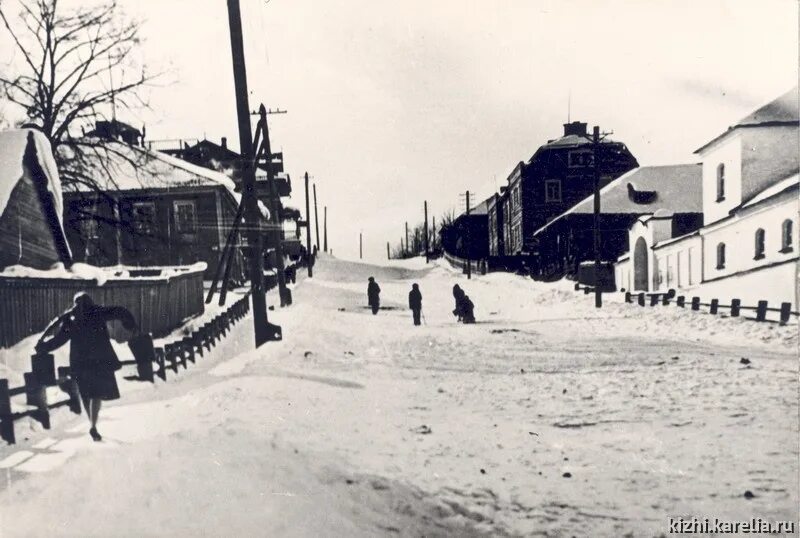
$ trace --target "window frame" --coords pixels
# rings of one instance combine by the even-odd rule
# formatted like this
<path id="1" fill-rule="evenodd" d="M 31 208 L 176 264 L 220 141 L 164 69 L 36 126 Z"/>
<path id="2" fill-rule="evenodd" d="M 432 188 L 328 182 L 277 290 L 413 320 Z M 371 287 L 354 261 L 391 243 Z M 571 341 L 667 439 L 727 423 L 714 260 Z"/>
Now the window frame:
<path id="1" fill-rule="evenodd" d="M 765 230 L 762 228 L 758 228 L 754 235 L 754 260 L 759 260 L 765 258 L 766 246 L 766 241 Z"/>
<path id="2" fill-rule="evenodd" d="M 561 179 L 546 179 L 544 187 L 545 187 L 544 198 L 546 203 L 560 203 L 563 201 L 562 184 Z M 557 186 L 557 197 L 553 197 L 550 195 L 549 186 Z"/>
<path id="3" fill-rule="evenodd" d="M 726 174 L 726 168 L 724 163 L 719 163 L 716 168 L 716 202 L 721 202 L 725 200 Z"/>
<path id="4" fill-rule="evenodd" d="M 716 245 L 716 269 L 719 270 L 725 269 L 726 265 L 726 244 L 723 242 L 721 242 Z"/>
<path id="5" fill-rule="evenodd" d="M 134 233 L 141 236 L 153 237 L 155 233 L 157 217 L 156 210 L 156 205 L 154 201 L 137 201 L 131 203 L 131 213 Z M 144 206 L 151 209 L 152 220 L 148 222 L 149 229 L 145 231 L 142 225 L 144 222 L 136 211 Z"/>
<path id="6" fill-rule="evenodd" d="M 782 222 L 781 227 L 781 248 L 779 252 L 784 253 L 793 252 L 793 243 L 794 223 L 792 219 L 787 219 Z"/>
<path id="7" fill-rule="evenodd" d="M 197 232 L 197 206 L 195 200 L 173 200 L 173 223 L 176 234 L 185 235 L 195 235 Z M 191 219 L 190 230 L 183 230 L 181 223 L 182 223 L 180 207 L 191 207 Z"/>

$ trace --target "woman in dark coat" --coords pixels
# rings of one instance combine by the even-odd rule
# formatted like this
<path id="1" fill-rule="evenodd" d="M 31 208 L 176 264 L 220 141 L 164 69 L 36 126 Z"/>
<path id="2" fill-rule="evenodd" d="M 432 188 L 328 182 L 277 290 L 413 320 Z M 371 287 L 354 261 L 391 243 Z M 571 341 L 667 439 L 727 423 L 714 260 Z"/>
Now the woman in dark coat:
<path id="1" fill-rule="evenodd" d="M 413 317 L 413 321 L 415 326 L 420 326 L 420 318 L 422 307 L 422 296 L 417 283 L 414 283 L 408 297 L 409 303 L 409 307 L 412 311 Z"/>
<path id="2" fill-rule="evenodd" d="M 367 291 L 368 299 L 368 303 L 371 308 L 373 315 L 375 315 L 378 313 L 380 306 L 380 301 L 379 296 L 381 291 L 379 286 L 375 280 L 371 275 L 368 279 L 368 286 Z"/>
<path id="3" fill-rule="evenodd" d="M 77 383 L 82 402 L 91 424 L 90 434 L 95 441 L 103 440 L 96 428 L 102 401 L 118 399 L 120 396 L 115 376 L 120 363 L 112 346 L 106 323 L 112 320 L 120 320 L 125 328 L 133 331 L 138 329 L 135 319 L 129 311 L 121 307 L 105 307 L 95 304 L 86 293 L 81 292 L 74 297 L 74 307 L 58 318 L 46 329 L 36 346 L 36 352 L 49 352 L 70 341 L 70 371 Z"/>

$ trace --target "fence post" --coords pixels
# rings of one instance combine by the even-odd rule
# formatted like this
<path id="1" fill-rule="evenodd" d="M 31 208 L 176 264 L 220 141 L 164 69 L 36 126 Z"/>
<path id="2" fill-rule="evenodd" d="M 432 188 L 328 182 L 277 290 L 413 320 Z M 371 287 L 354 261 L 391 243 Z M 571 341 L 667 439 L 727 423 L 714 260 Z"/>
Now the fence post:
<path id="1" fill-rule="evenodd" d="M 679 307 L 684 308 L 685 306 L 685 296 L 681 295 L 677 297 L 676 304 Z"/>
<path id="2" fill-rule="evenodd" d="M 718 299 L 712 299 L 710 303 L 710 313 L 715 315 L 718 313 L 719 301 Z"/>
<path id="3" fill-rule="evenodd" d="M 766 316 L 768 304 L 768 301 L 764 300 L 760 300 L 758 303 L 757 310 L 756 321 L 766 321 Z"/>
<path id="4" fill-rule="evenodd" d="M 780 325 L 785 325 L 789 322 L 791 314 L 791 303 L 787 302 L 781 303 L 780 320 Z"/>
<path id="5" fill-rule="evenodd" d="M 166 381 L 166 369 L 165 352 L 163 348 L 155 348 L 156 361 L 159 366 L 158 376 L 163 380 Z"/>
<path id="6" fill-rule="evenodd" d="M 15 437 L 13 416 L 11 410 L 11 406 L 8 379 L 0 379 L 0 437 L 9 444 L 15 444 Z"/>
<path id="7" fill-rule="evenodd" d="M 46 386 L 52 386 L 56 385 L 56 375 L 54 363 L 54 355 L 47 353 L 35 353 L 31 358 L 31 370 L 33 375 L 39 384 Z"/>
<path id="8" fill-rule="evenodd" d="M 691 305 L 691 309 L 694 311 L 699 311 L 700 307 L 700 297 L 696 296 L 692 297 Z"/>
<path id="9" fill-rule="evenodd" d="M 740 317 L 741 300 L 739 299 L 734 298 L 731 302 L 731 317 Z"/>
<path id="10" fill-rule="evenodd" d="M 653 294 L 650 298 L 650 305 L 651 307 L 656 305 L 659 301 L 659 297 L 657 294 Z"/>
<path id="11" fill-rule="evenodd" d="M 625 302 L 627 303 L 631 303 L 632 301 L 632 297 L 630 292 L 625 292 Z"/>
<path id="12" fill-rule="evenodd" d="M 638 295 L 638 302 L 639 306 L 645 306 L 645 294 L 642 292 L 641 291 Z"/>
<path id="13" fill-rule="evenodd" d="M 81 403 L 80 396 L 76 380 L 70 375 L 70 367 L 58 367 L 58 384 L 60 389 L 69 396 L 69 410 L 75 414 L 81 414 Z"/>
<path id="14" fill-rule="evenodd" d="M 183 345 L 184 353 L 190 361 L 194 364 L 196 362 L 195 360 L 194 339 L 191 337 L 184 337 L 182 341 Z"/>
<path id="15" fill-rule="evenodd" d="M 663 306 L 667 306 L 669 303 L 670 297 L 672 297 L 668 294 L 664 294 L 663 296 L 662 294 L 662 304 Z"/>
<path id="16" fill-rule="evenodd" d="M 46 387 L 38 383 L 34 375 L 30 372 L 24 373 L 26 397 L 26 404 L 37 407 L 37 410 L 31 415 L 41 423 L 44 429 L 50 429 L 50 419 L 47 401 Z"/>

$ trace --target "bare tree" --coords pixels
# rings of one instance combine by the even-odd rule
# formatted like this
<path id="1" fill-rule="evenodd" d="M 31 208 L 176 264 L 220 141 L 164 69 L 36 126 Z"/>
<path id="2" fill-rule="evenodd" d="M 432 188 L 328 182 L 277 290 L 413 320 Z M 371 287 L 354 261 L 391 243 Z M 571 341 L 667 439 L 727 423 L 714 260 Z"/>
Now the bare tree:
<path id="1" fill-rule="evenodd" d="M 146 106 L 140 91 L 158 75 L 149 75 L 144 65 L 137 61 L 135 52 L 139 44 L 140 22 L 127 19 L 120 14 L 116 0 L 62 12 L 58 0 L 17 0 L 19 16 L 11 14 L 9 4 L 0 2 L 0 20 L 15 46 L 14 55 L 16 63 L 11 70 L 16 76 L 0 75 L 0 96 L 23 110 L 30 120 L 37 123 L 51 143 L 65 188 L 76 187 L 81 184 L 96 188 L 95 178 L 87 172 L 87 158 L 96 158 L 98 153 L 113 151 L 113 147 L 104 145 L 103 140 L 90 140 L 76 135 L 112 110 L 118 107 L 127 109 Z"/>
<path id="2" fill-rule="evenodd" d="M 59 0 L 15 0 L 17 15 L 9 2 L 0 0 L 0 31 L 6 31 L 14 48 L 11 61 L 0 74 L 0 98 L 22 110 L 30 122 L 36 123 L 50 141 L 64 191 L 84 192 L 64 225 L 79 238 L 83 226 L 105 229 L 122 228 L 132 232 L 130 220 L 121 215 L 115 197 L 115 164 L 128 164 L 146 175 L 148 155 L 103 136 L 84 136 L 86 129 L 94 126 L 97 120 L 115 118 L 117 109 L 129 110 L 148 106 L 141 93 L 161 73 L 149 74 L 137 55 L 141 23 L 123 16 L 116 0 L 69 10 L 63 9 Z M 113 253 L 105 253 L 106 257 L 113 258 Z"/>

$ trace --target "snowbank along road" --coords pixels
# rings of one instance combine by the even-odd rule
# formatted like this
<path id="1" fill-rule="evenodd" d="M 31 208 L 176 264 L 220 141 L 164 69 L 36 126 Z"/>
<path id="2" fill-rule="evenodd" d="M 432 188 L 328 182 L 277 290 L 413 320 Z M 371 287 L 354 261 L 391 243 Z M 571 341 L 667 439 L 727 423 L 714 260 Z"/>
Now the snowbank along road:
<path id="1" fill-rule="evenodd" d="M 122 383 L 123 399 L 107 409 L 100 426 L 106 441 L 93 445 L 85 431 L 85 420 L 63 415 L 50 432 L 30 431 L 18 446 L 2 448 L 5 488 L 0 499 L 3 536 L 70 535 L 453 536 L 491 535 L 594 536 L 658 536 L 669 532 L 669 517 L 790 520 L 798 519 L 798 402 L 797 327 L 781 327 L 669 308 L 640 308 L 608 298 L 603 309 L 595 310 L 592 297 L 573 292 L 568 283 L 543 284 L 511 275 L 495 274 L 468 279 L 443 265 L 414 260 L 379 267 L 322 257 L 314 276 L 296 285 L 294 306 L 269 313 L 272 321 L 283 325 L 284 341 L 253 350 L 250 324 L 240 323 L 221 349 L 177 380 L 144 388 Z M 477 325 L 459 325 L 453 317 L 452 284 L 459 283 L 475 302 Z M 413 281 L 421 286 L 425 324 L 414 328 L 406 297 Z M 374 317 L 365 305 L 367 276 L 375 276 L 382 289 L 382 310 Z"/>

